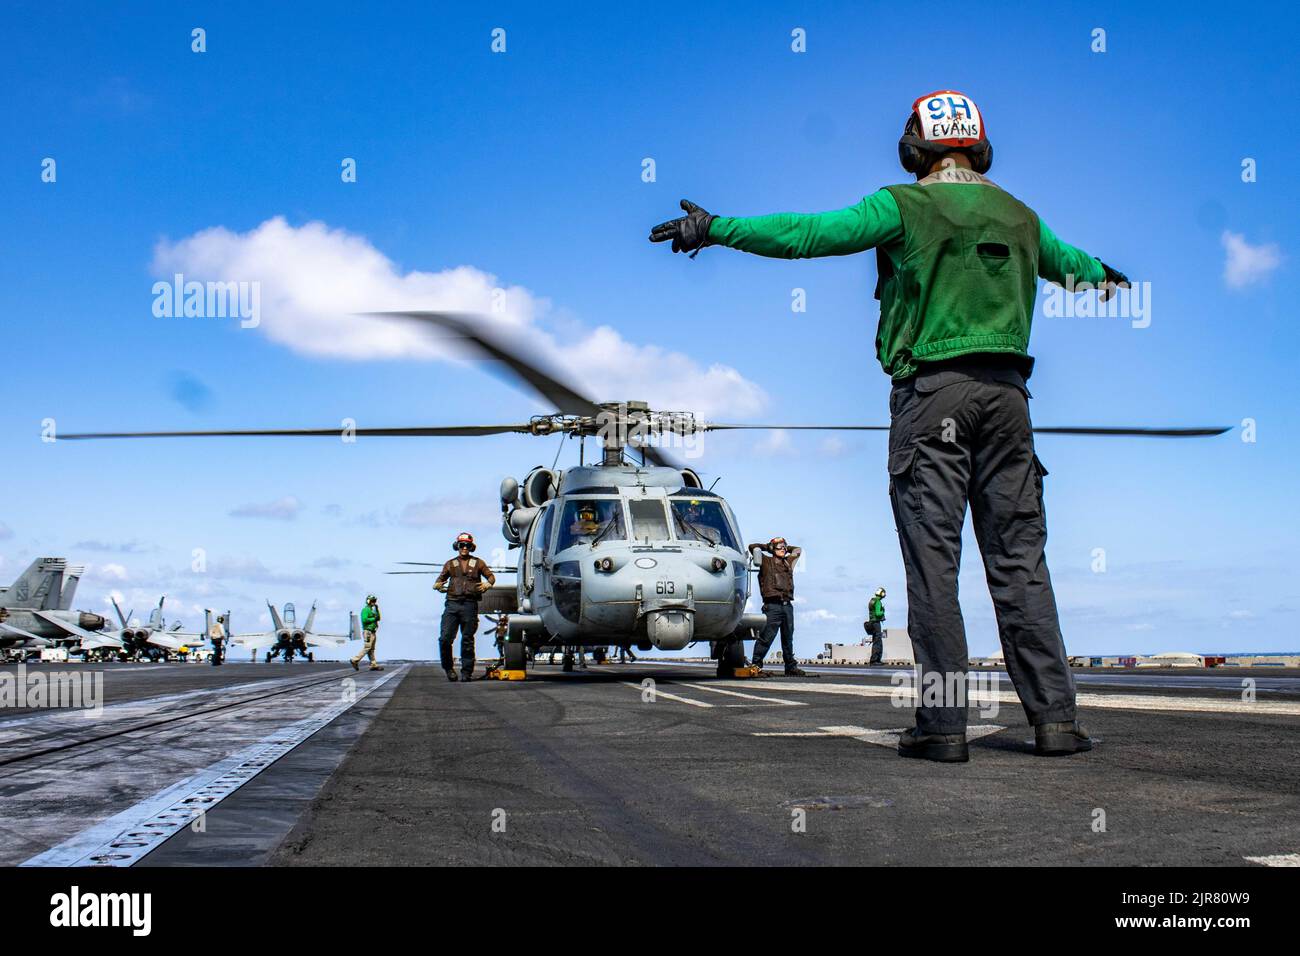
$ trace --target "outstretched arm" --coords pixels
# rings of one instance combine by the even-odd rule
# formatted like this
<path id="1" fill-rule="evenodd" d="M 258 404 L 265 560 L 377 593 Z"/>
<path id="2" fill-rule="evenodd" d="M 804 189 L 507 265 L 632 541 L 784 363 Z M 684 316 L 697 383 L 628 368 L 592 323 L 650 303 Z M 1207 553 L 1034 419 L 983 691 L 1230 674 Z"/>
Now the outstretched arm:
<path id="1" fill-rule="evenodd" d="M 652 242 L 671 241 L 673 252 L 695 252 L 707 245 L 721 245 L 768 257 L 794 259 L 854 254 L 896 240 L 902 237 L 902 222 L 896 203 L 887 190 L 880 190 L 852 206 L 828 212 L 807 214 L 789 213 L 750 217 L 717 217 L 684 199 L 680 205 L 688 215 L 659 224 L 649 233 Z"/>
<path id="2" fill-rule="evenodd" d="M 887 190 L 880 190 L 852 206 L 822 213 L 783 213 L 751 217 L 714 217 L 708 235 L 711 244 L 718 244 L 766 257 L 793 259 L 835 256 L 855 254 L 902 238 L 902 221 L 896 202 Z"/>
<path id="3" fill-rule="evenodd" d="M 1083 251 L 1058 239 L 1040 218 L 1039 277 L 1071 289 L 1083 283 L 1104 289 L 1103 299 L 1108 298 L 1114 289 L 1104 288 L 1109 284 L 1126 287 L 1129 281 L 1126 276 Z"/>

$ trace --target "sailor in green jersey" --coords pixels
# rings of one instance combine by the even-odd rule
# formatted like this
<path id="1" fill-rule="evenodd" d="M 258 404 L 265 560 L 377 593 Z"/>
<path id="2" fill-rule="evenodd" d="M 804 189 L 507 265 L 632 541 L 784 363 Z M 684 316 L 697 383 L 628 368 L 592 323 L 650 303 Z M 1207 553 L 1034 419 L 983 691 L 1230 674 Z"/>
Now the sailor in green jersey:
<path id="1" fill-rule="evenodd" d="M 362 651 L 350 660 L 354 670 L 359 670 L 359 664 L 361 659 L 368 656 L 370 661 L 369 670 L 383 670 L 383 666 L 377 665 L 376 646 L 377 630 L 381 617 L 376 595 L 371 594 L 366 597 L 366 603 L 360 613 L 360 622 L 362 627 L 364 642 Z"/>
<path id="2" fill-rule="evenodd" d="M 1123 274 L 1058 239 L 1033 211 L 985 176 L 993 158 L 982 115 L 969 96 L 943 89 L 915 100 L 898 146 L 900 162 L 918 181 L 886 187 L 845 209 L 817 214 L 782 214 L 742 218 L 716 216 L 683 199 L 684 216 L 655 226 L 649 238 L 693 255 L 710 244 L 777 258 L 825 257 L 876 250 L 880 315 L 875 344 L 877 359 L 893 380 L 889 457 L 890 493 L 907 576 L 909 631 L 921 676 L 915 727 L 900 739 L 899 754 L 943 761 L 966 761 L 966 675 L 969 657 L 956 589 L 962 527 L 969 502 L 997 616 L 1006 665 L 1035 733 L 1038 754 L 1064 754 L 1090 749 L 1091 741 L 1076 720 L 1074 681 L 1069 669 L 1044 552 L 1046 535 L 1042 496 L 1043 467 L 1034 452 L 1025 382 L 1033 368 L 1028 346 L 1038 276 L 1072 289 L 1103 288 L 1103 299 L 1128 282 Z"/>
<path id="3" fill-rule="evenodd" d="M 886 590 L 882 587 L 877 589 L 869 603 L 869 618 L 864 624 L 864 628 L 872 640 L 872 651 L 869 662 L 869 666 L 877 666 L 882 663 L 883 653 L 883 632 L 882 625 L 885 619 L 885 613 L 883 601 L 886 594 Z"/>

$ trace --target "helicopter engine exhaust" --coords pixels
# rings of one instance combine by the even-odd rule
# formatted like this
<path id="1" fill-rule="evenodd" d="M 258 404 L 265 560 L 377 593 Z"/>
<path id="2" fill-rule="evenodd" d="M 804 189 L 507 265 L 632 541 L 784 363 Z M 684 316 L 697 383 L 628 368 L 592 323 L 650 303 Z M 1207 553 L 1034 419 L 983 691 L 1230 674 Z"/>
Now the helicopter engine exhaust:
<path id="1" fill-rule="evenodd" d="M 646 617 L 647 636 L 654 647 L 663 650 L 679 650 L 685 648 L 692 640 L 694 625 L 694 613 L 684 609 L 666 609 L 649 613 Z"/>

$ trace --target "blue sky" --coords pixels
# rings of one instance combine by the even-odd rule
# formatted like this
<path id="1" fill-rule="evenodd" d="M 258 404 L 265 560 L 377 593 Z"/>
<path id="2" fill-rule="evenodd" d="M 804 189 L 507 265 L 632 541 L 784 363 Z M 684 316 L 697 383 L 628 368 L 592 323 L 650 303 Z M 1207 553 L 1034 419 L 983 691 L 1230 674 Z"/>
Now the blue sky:
<path id="1" fill-rule="evenodd" d="M 0 576 L 10 580 L 35 556 L 54 553 L 90 565 L 79 604 L 99 610 L 114 590 L 139 611 L 163 590 L 189 625 L 208 603 L 233 609 L 237 631 L 266 624 L 264 600 L 322 603 L 321 624 L 339 630 L 368 589 L 383 596 L 385 653 L 429 657 L 441 603 L 421 577 L 384 577 L 396 560 L 441 560 L 462 527 L 497 547 L 496 484 L 556 456 L 555 439 L 40 443 L 43 418 L 63 429 L 313 426 L 511 421 L 543 410 L 532 398 L 400 331 L 347 319 L 370 304 L 475 305 L 489 288 L 505 288 L 519 335 L 606 400 L 648 398 L 726 421 L 885 422 L 889 384 L 872 357 L 874 256 L 787 263 L 711 248 L 690 262 L 644 240 L 684 195 L 723 215 L 838 208 L 905 177 L 893 148 L 912 99 L 937 87 L 960 88 L 981 105 L 996 152 L 991 177 L 1033 207 L 1059 236 L 1150 284 L 1150 327 L 1115 318 L 1037 318 L 1033 415 L 1039 424 L 1235 425 L 1229 436 L 1186 442 L 1046 438 L 1049 556 L 1071 652 L 1296 650 L 1297 333 L 1287 292 L 1295 274 L 1297 188 L 1285 165 L 1297 27 L 1283 4 L 1193 11 L 1185 4 L 1012 4 L 974 14 L 968 4 L 659 4 L 631 9 L 319 4 L 308 10 L 245 3 L 5 6 L 0 42 L 5 72 L 0 150 L 6 369 L 0 385 Z M 711 437 L 699 466 L 734 505 L 749 540 L 781 534 L 805 547 L 797 644 L 805 654 L 832 640 L 858 640 L 869 591 L 886 585 L 890 626 L 905 624 L 903 573 L 886 492 L 884 437 Z M 261 326 L 243 330 L 231 319 L 154 317 L 152 286 L 176 267 L 193 277 L 261 281 Z M 997 637 L 974 542 L 968 535 L 962 593 L 972 651 L 992 652 Z M 191 52 L 192 28 L 206 29 L 207 52 Z M 343 158 L 356 160 L 357 182 L 340 181 Z M 807 312 L 790 311 L 793 289 L 806 290 Z M 793 29 L 806 30 L 807 53 L 791 51 Z M 1245 157 L 1257 161 L 1257 182 L 1241 181 Z M 1106 52 L 1091 52 L 1093 29 L 1106 30 Z M 56 182 L 41 181 L 44 158 L 56 160 Z M 1246 418 L 1257 422 L 1257 442 L 1240 440 Z M 506 30 L 506 52 L 489 48 L 496 27 Z M 194 548 L 207 554 L 207 571 L 191 572 Z"/>

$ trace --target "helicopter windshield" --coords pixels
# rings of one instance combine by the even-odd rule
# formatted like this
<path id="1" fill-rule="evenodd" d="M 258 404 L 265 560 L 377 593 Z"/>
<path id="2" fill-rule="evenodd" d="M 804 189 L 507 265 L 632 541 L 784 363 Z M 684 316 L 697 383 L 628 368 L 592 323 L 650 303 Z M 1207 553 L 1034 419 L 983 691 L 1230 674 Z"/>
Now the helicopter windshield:
<path id="1" fill-rule="evenodd" d="M 560 530 L 556 548 L 557 552 L 576 545 L 592 545 L 595 541 L 626 540 L 626 533 L 620 499 L 579 499 L 566 501 L 560 523 Z"/>
<path id="2" fill-rule="evenodd" d="M 642 541 L 662 541 L 668 539 L 668 529 L 664 507 L 661 499 L 629 500 L 634 540 Z"/>
<path id="3" fill-rule="evenodd" d="M 739 546 L 735 538 L 719 501 L 684 498 L 670 498 L 677 539 L 701 541 L 711 545 L 720 545 L 739 550 Z"/>

